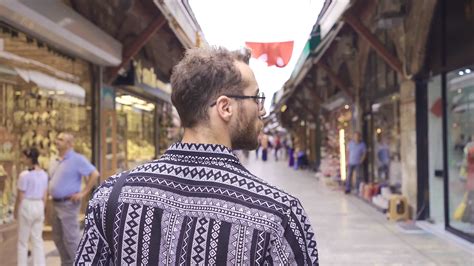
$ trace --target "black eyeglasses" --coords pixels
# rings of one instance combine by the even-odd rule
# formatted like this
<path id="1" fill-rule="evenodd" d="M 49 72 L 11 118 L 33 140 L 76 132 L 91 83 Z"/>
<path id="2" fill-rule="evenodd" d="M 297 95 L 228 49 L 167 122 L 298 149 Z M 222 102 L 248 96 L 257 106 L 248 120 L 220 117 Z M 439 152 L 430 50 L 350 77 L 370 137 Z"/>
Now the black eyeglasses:
<path id="1" fill-rule="evenodd" d="M 265 95 L 262 91 L 255 96 L 237 95 L 223 95 L 230 98 L 239 99 L 254 99 L 258 105 L 260 110 L 262 110 L 264 109 Z M 209 106 L 212 107 L 216 105 L 217 101 L 216 101 Z"/>

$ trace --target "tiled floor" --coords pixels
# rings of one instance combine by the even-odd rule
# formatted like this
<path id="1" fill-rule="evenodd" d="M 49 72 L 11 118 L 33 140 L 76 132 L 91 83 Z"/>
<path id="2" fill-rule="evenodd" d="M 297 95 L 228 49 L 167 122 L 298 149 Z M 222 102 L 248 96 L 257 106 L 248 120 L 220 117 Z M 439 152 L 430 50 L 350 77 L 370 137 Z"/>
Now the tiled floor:
<path id="1" fill-rule="evenodd" d="M 345 195 L 337 187 L 329 186 L 324 178 L 319 179 L 312 173 L 300 170 L 297 171 L 286 166 L 284 162 L 269 161 L 265 162 L 254 160 L 255 156 L 251 154 L 250 159 L 245 163 L 251 172 L 299 198 L 308 214 L 316 232 L 320 256 L 320 265 L 446 265 L 474 265 L 474 248 L 460 246 L 448 240 L 442 239 L 425 231 L 420 231 L 416 234 L 403 233 L 397 224 L 386 220 L 385 216 L 373 207 L 352 195 Z"/>
<path id="2" fill-rule="evenodd" d="M 469 265 L 474 266 L 474 248 L 470 250 L 451 241 L 440 238 L 425 231 L 414 234 L 408 234 L 401 231 L 396 223 L 387 221 L 384 215 L 363 201 L 353 196 L 344 195 L 337 187 L 328 186 L 325 179 L 317 179 L 314 174 L 306 171 L 290 169 L 284 162 L 267 161 L 263 162 L 254 160 L 255 156 L 252 152 L 249 160 L 244 160 L 244 164 L 255 174 L 271 183 L 296 196 L 300 199 L 316 231 L 321 265 L 441 265 Z M 60 261 L 52 241 L 46 241 L 47 265 L 60 265 Z"/>

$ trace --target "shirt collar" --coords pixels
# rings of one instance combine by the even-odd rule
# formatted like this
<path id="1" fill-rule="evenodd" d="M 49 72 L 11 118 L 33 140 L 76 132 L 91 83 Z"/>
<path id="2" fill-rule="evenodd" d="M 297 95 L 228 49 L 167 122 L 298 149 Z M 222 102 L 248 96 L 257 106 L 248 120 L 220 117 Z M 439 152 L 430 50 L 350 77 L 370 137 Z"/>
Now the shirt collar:
<path id="1" fill-rule="evenodd" d="M 165 154 L 170 154 L 184 152 L 197 153 L 196 156 L 211 157 L 220 157 L 226 159 L 233 160 L 239 162 L 238 158 L 233 151 L 233 150 L 223 145 L 217 144 L 188 143 L 177 142 L 169 147 Z"/>
<path id="2" fill-rule="evenodd" d="M 71 149 L 67 151 L 64 156 L 63 159 L 64 160 L 69 158 L 73 155 L 74 151 L 75 150 Z"/>

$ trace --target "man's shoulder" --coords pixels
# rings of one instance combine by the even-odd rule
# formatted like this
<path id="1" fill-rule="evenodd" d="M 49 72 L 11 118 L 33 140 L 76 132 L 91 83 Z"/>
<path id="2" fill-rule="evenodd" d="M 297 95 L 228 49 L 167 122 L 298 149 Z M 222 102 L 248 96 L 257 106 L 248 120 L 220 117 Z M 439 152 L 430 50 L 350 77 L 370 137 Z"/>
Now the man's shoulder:
<path id="1" fill-rule="evenodd" d="M 71 158 L 74 158 L 72 159 L 77 160 L 89 162 L 89 161 L 86 156 L 78 152 L 74 151 L 70 154 L 72 155 Z"/>
<path id="2" fill-rule="evenodd" d="M 110 193 L 113 188 L 113 187 L 117 181 L 126 171 L 122 172 L 120 172 L 113 175 L 105 179 L 96 189 L 92 198 L 89 202 L 89 205 L 96 206 L 94 205 L 105 203 L 108 199 Z"/>

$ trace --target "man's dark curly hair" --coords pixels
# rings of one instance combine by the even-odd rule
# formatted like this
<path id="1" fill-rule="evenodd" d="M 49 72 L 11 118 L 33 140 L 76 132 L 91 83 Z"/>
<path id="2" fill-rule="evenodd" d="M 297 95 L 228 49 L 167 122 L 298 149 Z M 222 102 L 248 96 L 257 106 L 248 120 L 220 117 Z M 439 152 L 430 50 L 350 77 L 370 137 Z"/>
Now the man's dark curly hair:
<path id="1" fill-rule="evenodd" d="M 172 92 L 171 99 L 178 112 L 181 119 L 182 126 L 186 128 L 191 128 L 209 119 L 207 112 L 212 102 L 216 100 L 219 96 L 226 94 L 239 94 L 248 85 L 243 79 L 240 71 L 235 64 L 236 60 L 249 65 L 250 54 L 250 50 L 245 48 L 239 51 L 230 51 L 221 47 L 207 47 L 203 48 L 195 48 L 187 50 L 184 57 L 173 69 L 171 80 Z"/>

